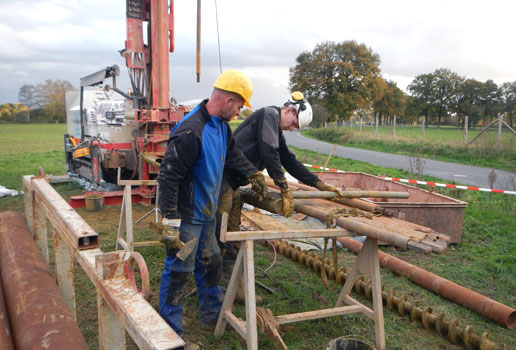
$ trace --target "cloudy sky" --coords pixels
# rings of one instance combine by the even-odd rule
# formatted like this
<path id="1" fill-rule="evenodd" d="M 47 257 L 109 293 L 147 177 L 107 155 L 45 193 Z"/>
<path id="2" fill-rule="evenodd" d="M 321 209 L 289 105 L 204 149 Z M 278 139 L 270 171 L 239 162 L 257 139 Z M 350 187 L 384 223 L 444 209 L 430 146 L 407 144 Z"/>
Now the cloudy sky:
<path id="1" fill-rule="evenodd" d="M 432 73 L 435 69 L 446 67 L 463 76 L 484 81 L 491 78 L 498 84 L 509 81 L 516 81 L 516 64 L 515 25 L 516 2 L 509 0 L 480 1 L 476 0 L 390 0 L 350 1 L 342 0 L 296 1 L 266 0 L 255 1 L 235 0 L 217 0 L 222 63 L 222 69 L 237 68 L 248 74 L 254 84 L 253 107 L 282 103 L 288 95 L 288 69 L 295 65 L 295 59 L 303 51 L 310 51 L 320 42 L 354 40 L 367 45 L 382 58 L 381 68 L 384 78 L 396 81 L 403 90 L 417 74 Z M 17 102 L 19 88 L 24 84 L 38 84 L 47 79 L 64 79 L 78 87 L 79 78 L 113 64 L 118 64 L 122 70 L 117 85 L 125 90 L 129 86 L 125 64 L 117 52 L 124 47 L 125 33 L 125 0 L 0 0 L 0 103 Z M 202 0 L 202 63 L 201 84 L 195 81 L 195 63 L 196 0 L 175 0 L 176 52 L 170 55 L 171 79 L 170 88 L 172 96 L 181 101 L 209 96 L 213 82 L 219 73 L 219 58 L 217 46 L 215 0 Z"/>

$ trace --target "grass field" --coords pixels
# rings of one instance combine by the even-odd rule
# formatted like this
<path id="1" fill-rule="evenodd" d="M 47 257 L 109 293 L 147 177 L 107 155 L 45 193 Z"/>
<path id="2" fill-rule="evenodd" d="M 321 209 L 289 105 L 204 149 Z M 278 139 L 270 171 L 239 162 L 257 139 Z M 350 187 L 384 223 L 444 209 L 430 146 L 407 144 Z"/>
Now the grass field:
<path id="1" fill-rule="evenodd" d="M 442 255 L 422 255 L 410 251 L 402 252 L 390 247 L 381 247 L 384 251 L 481 293 L 512 307 L 516 307 L 516 204 L 514 196 L 463 191 L 437 188 L 437 192 L 468 202 L 464 221 L 462 242 L 452 246 Z M 66 128 L 62 125 L 0 125 L 0 185 L 10 184 L 9 188 L 21 189 L 21 175 L 36 174 L 39 166 L 44 166 L 46 173 L 63 174 L 65 169 L 62 139 Z M 337 296 L 337 290 L 326 290 L 316 274 L 280 256 L 274 267 L 265 274 L 260 270 L 269 266 L 274 259 L 273 252 L 259 245 L 256 249 L 257 269 L 257 280 L 273 288 L 277 293 L 271 296 L 258 287 L 257 292 L 264 300 L 264 307 L 269 308 L 276 314 L 289 313 L 331 307 Z M 508 349 L 516 349 L 516 339 L 514 333 L 465 308 L 451 303 L 382 267 L 382 280 L 387 291 L 393 289 L 424 306 L 430 306 L 436 312 L 443 312 L 448 320 L 456 318 L 460 326 L 471 325 L 474 333 L 487 332 L 491 340 L 499 344 L 506 344 Z M 359 314 L 284 325 L 279 330 L 290 349 L 323 349 L 331 339 L 344 335 L 369 340 L 373 339 L 372 323 Z M 385 326 L 387 350 L 458 350 L 463 348 L 456 345 L 404 317 L 385 309 Z M 245 349 L 245 344 L 233 330 L 227 331 L 222 338 L 211 336 L 209 332 L 199 329 L 196 296 L 186 299 L 185 332 L 188 339 L 201 343 L 205 349 Z M 95 290 L 84 273 L 76 269 L 78 321 L 91 349 L 97 349 L 97 318 Z M 113 251 L 120 212 L 120 206 L 110 206 L 95 214 L 79 208 L 78 213 L 99 233 L 102 251 Z M 151 276 L 151 304 L 157 307 L 159 279 L 163 264 L 164 251 L 162 247 L 145 247 L 139 249 L 146 260 Z M 411 174 L 400 170 L 377 167 L 365 163 L 333 157 L 328 165 L 333 168 L 410 178 Z M 7 210 L 23 211 L 23 199 L 19 197 L 0 198 L 0 212 Z M 313 164 L 323 164 L 327 156 L 308 151 L 294 150 L 301 161 Z M 145 223 L 135 225 L 136 240 L 156 239 Z M 65 199 L 82 191 L 67 184 L 55 186 Z M 340 252 L 341 266 L 349 266 L 354 259 L 350 253 Z M 276 349 L 264 334 L 260 334 L 260 349 Z M 138 218 L 148 211 L 148 207 L 134 205 L 133 217 Z M 243 316 L 243 308 L 239 305 L 237 312 Z M 137 348 L 129 341 L 128 350 Z M 440 179 L 421 177 L 421 179 L 437 181 Z M 358 301 L 369 302 L 357 296 Z"/>
<path id="2" fill-rule="evenodd" d="M 303 131 L 304 135 L 328 142 L 351 147 L 412 156 L 492 168 L 516 172 L 516 135 L 505 131 L 502 135 L 501 151 L 496 149 L 496 133 L 491 131 L 483 134 L 472 144 L 468 146 L 464 145 L 463 136 L 463 131 L 449 128 L 431 128 L 426 130 L 423 142 L 420 128 L 410 127 L 397 128 L 396 136 L 392 136 L 392 128 L 387 126 L 380 127 L 377 135 L 375 127 L 364 127 L 361 133 L 357 127 L 308 129 Z M 475 130 L 470 132 L 469 140 L 479 132 Z"/>

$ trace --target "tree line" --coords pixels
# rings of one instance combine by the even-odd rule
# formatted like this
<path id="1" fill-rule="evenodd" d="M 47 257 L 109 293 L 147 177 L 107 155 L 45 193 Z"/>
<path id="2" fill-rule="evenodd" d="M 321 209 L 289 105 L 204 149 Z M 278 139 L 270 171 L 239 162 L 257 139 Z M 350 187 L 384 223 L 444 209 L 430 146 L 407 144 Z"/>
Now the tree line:
<path id="1" fill-rule="evenodd" d="M 460 76 L 447 68 L 440 68 L 431 73 L 422 74 L 415 77 L 408 87 L 408 94 L 399 89 L 396 83 L 381 77 L 380 56 L 364 44 L 360 44 L 355 41 L 345 41 L 340 43 L 328 42 L 317 44 L 314 50 L 302 52 L 296 59 L 296 65 L 289 70 L 289 89 L 303 91 L 313 106 L 314 114 L 313 126 L 320 126 L 330 121 L 349 120 L 353 117 L 374 116 L 379 118 L 379 123 L 389 123 L 394 117 L 406 123 L 414 123 L 424 116 L 427 124 L 438 125 L 454 125 L 464 128 L 464 122 L 468 119 L 468 127 L 486 124 L 501 115 L 508 119 L 508 123 L 512 128 L 516 111 L 516 82 L 508 82 L 499 86 L 490 79 L 484 82 Z"/>
<path id="2" fill-rule="evenodd" d="M 314 110 L 313 126 L 320 126 L 330 121 L 346 121 L 354 117 L 377 116 L 380 124 L 389 123 L 396 117 L 398 121 L 406 123 L 417 123 L 423 116 L 426 123 L 439 126 L 444 125 L 455 125 L 462 128 L 468 119 L 468 127 L 484 125 L 502 115 L 508 120 L 509 125 L 513 127 L 516 114 L 516 82 L 507 82 L 499 86 L 490 79 L 484 82 L 460 76 L 447 68 L 440 68 L 431 73 L 421 74 L 415 77 L 408 87 L 408 93 L 403 92 L 395 82 L 382 77 L 380 67 L 380 56 L 364 44 L 360 44 L 355 41 L 346 41 L 338 43 L 329 41 L 317 44 L 313 51 L 303 51 L 296 59 L 296 65 L 289 70 L 289 89 L 302 91 L 311 103 Z M 19 104 L 6 103 L 0 106 L 0 122 L 66 122 L 65 93 L 75 88 L 68 81 L 47 79 L 44 83 L 35 85 L 25 84 L 20 88 L 18 95 Z"/>
<path id="3" fill-rule="evenodd" d="M 70 82 L 62 80 L 54 80 L 48 79 L 43 83 L 35 85 L 29 84 L 25 84 L 19 89 L 18 96 L 18 104 L 8 103 L 0 105 L 0 122 L 57 122 L 61 123 L 66 121 L 65 93 L 75 89 Z"/>

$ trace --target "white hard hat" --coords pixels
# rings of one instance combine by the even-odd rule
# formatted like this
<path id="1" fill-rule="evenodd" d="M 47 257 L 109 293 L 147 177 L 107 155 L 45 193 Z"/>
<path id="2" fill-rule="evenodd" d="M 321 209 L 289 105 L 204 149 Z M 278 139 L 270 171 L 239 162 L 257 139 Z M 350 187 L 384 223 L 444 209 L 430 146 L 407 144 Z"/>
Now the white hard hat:
<path id="1" fill-rule="evenodd" d="M 297 111 L 298 124 L 298 128 L 301 129 L 307 126 L 311 123 L 313 115 L 312 109 L 309 103 L 304 97 L 302 93 L 298 91 L 291 92 L 291 98 L 283 105 L 288 107 L 293 108 Z"/>

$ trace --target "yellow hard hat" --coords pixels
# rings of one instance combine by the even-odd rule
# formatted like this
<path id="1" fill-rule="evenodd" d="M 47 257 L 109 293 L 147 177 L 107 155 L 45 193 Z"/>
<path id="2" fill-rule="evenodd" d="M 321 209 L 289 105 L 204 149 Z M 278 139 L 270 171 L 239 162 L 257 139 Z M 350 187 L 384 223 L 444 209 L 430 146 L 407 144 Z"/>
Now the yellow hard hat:
<path id="1" fill-rule="evenodd" d="M 243 73 L 237 70 L 227 70 L 222 73 L 217 79 L 213 85 L 216 88 L 226 91 L 233 92 L 241 96 L 245 101 L 244 105 L 251 109 L 249 102 L 253 92 L 253 87 L 251 82 L 249 78 Z"/>

